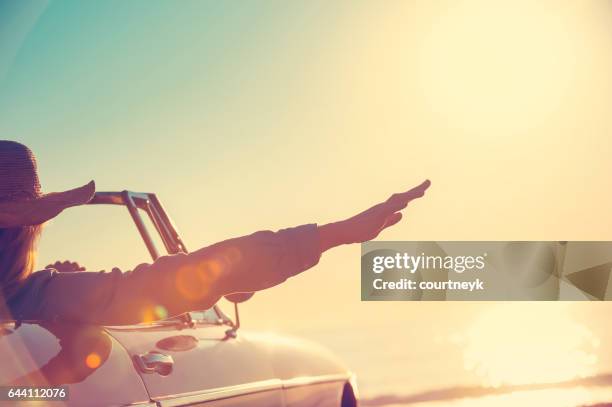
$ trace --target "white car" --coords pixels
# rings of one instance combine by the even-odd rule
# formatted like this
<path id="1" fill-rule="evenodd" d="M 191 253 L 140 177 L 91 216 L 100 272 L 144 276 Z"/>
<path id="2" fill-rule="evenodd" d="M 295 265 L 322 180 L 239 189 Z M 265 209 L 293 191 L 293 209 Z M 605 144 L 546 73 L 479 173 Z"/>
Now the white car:
<path id="1" fill-rule="evenodd" d="M 40 400 L 48 400 L 49 394 L 43 394 L 43 389 L 63 389 L 63 401 L 54 405 L 98 406 L 121 405 L 156 406 L 220 406 L 305 407 L 357 407 L 357 393 L 353 375 L 333 354 L 319 346 L 300 339 L 239 330 L 237 303 L 250 298 L 250 294 L 237 294 L 227 298 L 235 304 L 235 321 L 228 318 L 218 307 L 146 324 L 108 327 L 34 321 L 0 321 L 0 351 L 3 361 L 0 365 L 0 385 L 17 400 L 38 395 Z M 188 251 L 155 194 L 124 192 L 97 192 L 91 204 L 121 205 L 126 206 L 152 258 L 156 259 L 160 254 L 152 239 L 153 233 L 158 234 L 168 254 Z M 150 217 L 145 224 L 141 215 L 144 211 Z"/>

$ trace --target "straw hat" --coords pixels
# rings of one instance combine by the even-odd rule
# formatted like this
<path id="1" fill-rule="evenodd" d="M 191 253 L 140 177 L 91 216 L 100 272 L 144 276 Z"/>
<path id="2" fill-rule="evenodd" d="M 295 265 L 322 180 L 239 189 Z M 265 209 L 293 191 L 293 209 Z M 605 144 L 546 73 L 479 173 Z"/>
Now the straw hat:
<path id="1" fill-rule="evenodd" d="M 56 216 L 66 208 L 84 204 L 91 200 L 95 192 L 95 185 L 93 181 L 78 188 L 62 192 L 42 194 L 39 181 L 35 156 L 27 147 L 14 141 L 0 140 L 0 228 L 8 228 L 41 224 Z"/>

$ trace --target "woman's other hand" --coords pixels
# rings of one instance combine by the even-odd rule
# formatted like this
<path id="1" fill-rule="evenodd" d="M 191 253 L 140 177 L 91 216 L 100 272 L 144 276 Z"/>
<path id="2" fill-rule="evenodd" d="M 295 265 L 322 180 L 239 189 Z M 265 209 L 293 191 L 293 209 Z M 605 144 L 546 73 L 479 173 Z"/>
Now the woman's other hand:
<path id="1" fill-rule="evenodd" d="M 389 199 L 366 210 L 348 219 L 338 222 L 327 224 L 319 227 L 320 245 L 321 253 L 333 247 L 344 244 L 364 242 L 371 240 L 378 236 L 381 231 L 399 222 L 402 218 L 402 214 L 400 211 L 406 207 L 410 201 L 422 197 L 431 183 L 428 179 L 420 185 L 405 192 L 392 195 Z"/>
<path id="2" fill-rule="evenodd" d="M 56 270 L 60 272 L 69 272 L 84 271 L 87 269 L 76 262 L 72 262 L 67 260 L 62 262 L 57 260 L 54 264 L 50 264 L 46 266 L 47 269 L 51 268 Z"/>

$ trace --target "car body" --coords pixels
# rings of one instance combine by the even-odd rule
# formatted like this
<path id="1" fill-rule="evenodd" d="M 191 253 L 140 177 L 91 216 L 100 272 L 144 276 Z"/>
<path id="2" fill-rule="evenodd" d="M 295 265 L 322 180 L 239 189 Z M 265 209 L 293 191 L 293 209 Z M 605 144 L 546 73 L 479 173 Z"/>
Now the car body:
<path id="1" fill-rule="evenodd" d="M 67 405 L 104 406 L 115 405 L 166 406 L 272 406 L 301 407 L 310 406 L 351 407 L 357 405 L 356 389 L 353 375 L 332 353 L 317 345 L 304 340 L 274 334 L 243 331 L 215 305 L 210 309 L 138 325 L 105 327 L 45 321 L 0 321 L 0 351 L 5 361 L 0 367 L 0 385 L 25 385 L 43 387 L 67 386 L 68 395 Z M 158 233 L 166 253 L 188 252 L 174 225 L 153 193 L 97 192 L 91 204 L 121 205 L 126 206 L 152 258 L 156 259 L 162 253 L 152 239 L 152 233 Z M 141 216 L 145 212 L 156 230 L 148 230 Z"/>

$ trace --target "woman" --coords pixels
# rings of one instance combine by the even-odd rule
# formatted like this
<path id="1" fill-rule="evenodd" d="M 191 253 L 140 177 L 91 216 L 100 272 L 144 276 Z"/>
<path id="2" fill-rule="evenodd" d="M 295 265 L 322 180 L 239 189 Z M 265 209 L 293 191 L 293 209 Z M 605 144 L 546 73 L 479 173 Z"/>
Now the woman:
<path id="1" fill-rule="evenodd" d="M 73 272 L 61 273 L 51 268 L 33 273 L 36 254 L 36 242 L 41 232 L 41 225 L 68 207 L 85 204 L 93 197 L 95 186 L 93 182 L 73 190 L 49 194 L 41 194 L 34 155 L 27 147 L 17 142 L 0 140 L 0 300 L 2 317 L 20 320 L 56 320 L 111 325 L 138 323 L 151 315 L 151 310 L 162 305 L 169 315 L 210 308 L 224 295 L 236 292 L 253 292 L 274 286 L 316 265 L 322 253 L 339 245 L 366 241 L 375 238 L 382 230 L 399 222 L 402 216 L 400 212 L 411 200 L 423 196 L 430 183 L 426 181 L 412 190 L 391 196 L 388 200 L 346 220 L 320 226 L 309 224 L 277 231 L 260 231 L 250 235 L 224 241 L 188 254 L 180 254 L 162 257 L 151 264 L 142 264 L 124 274 L 119 270 L 95 273 Z"/>

